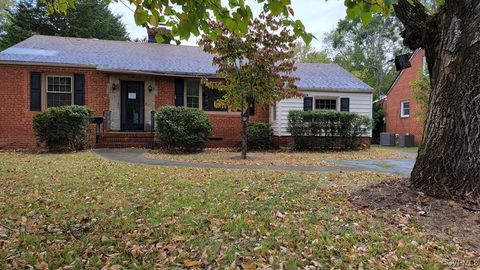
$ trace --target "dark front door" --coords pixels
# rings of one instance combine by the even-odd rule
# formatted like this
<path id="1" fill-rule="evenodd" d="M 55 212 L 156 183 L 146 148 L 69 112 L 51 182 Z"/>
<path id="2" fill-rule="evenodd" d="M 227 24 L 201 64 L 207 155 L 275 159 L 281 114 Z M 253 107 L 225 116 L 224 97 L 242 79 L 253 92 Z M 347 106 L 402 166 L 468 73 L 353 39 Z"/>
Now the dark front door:
<path id="1" fill-rule="evenodd" d="M 126 131 L 135 130 L 144 130 L 144 82 L 140 81 L 121 81 L 121 129 Z"/>

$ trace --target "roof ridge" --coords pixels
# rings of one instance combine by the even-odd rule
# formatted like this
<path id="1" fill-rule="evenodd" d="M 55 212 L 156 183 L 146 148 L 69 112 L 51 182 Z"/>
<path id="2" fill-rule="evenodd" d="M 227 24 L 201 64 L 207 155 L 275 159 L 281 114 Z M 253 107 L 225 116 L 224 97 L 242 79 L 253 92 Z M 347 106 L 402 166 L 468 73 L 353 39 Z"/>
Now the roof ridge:
<path id="1" fill-rule="evenodd" d="M 116 40 L 104 39 L 92 38 L 74 37 L 60 36 L 46 35 L 36 34 L 24 40 L 27 40 L 36 37 L 43 37 L 61 39 L 73 39 L 77 40 L 94 41 L 104 42 L 121 43 L 137 44 L 141 45 L 148 44 L 153 44 L 161 46 L 178 47 L 176 46 L 189 47 L 197 48 L 201 49 L 200 46 L 196 45 L 188 44 L 178 44 L 180 45 L 173 44 L 157 43 L 141 42 L 137 42 L 129 40 Z"/>

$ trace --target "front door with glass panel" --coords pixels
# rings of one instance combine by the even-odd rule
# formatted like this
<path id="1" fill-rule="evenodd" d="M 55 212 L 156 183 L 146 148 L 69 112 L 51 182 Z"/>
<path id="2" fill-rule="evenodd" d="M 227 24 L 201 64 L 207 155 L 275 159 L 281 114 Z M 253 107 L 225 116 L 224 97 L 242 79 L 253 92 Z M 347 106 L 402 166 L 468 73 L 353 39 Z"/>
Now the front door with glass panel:
<path id="1" fill-rule="evenodd" d="M 144 82 L 140 81 L 121 81 L 121 129 L 125 131 L 144 130 Z"/>

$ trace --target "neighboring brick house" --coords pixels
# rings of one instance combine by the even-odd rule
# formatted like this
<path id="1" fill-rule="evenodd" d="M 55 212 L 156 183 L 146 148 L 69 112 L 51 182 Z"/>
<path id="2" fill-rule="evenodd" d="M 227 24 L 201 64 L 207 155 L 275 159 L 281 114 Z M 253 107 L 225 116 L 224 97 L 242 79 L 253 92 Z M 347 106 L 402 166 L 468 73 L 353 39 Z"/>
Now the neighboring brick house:
<path id="1" fill-rule="evenodd" d="M 415 145 L 420 145 L 423 135 L 423 122 L 415 118 L 414 115 L 420 105 L 415 100 L 413 97 L 412 81 L 419 79 L 420 72 L 426 72 L 425 51 L 420 49 L 414 52 L 410 58 L 411 67 L 408 68 L 401 71 L 387 93 L 384 103 L 386 131 L 387 132 L 403 135 L 408 134 L 413 134 L 415 139 Z"/>
<path id="2" fill-rule="evenodd" d="M 204 78 L 216 78 L 216 69 L 212 64 L 212 56 L 205 53 L 197 46 L 176 46 L 176 45 L 59 37 L 36 35 L 0 53 L 0 98 L 2 102 L 0 109 L 0 149 L 24 148 L 29 149 L 37 147 L 32 128 L 32 117 L 39 112 L 54 106 L 74 104 L 85 105 L 94 110 L 95 115 L 105 117 L 101 129 L 100 140 L 96 147 L 150 146 L 153 142 L 153 112 L 164 105 L 195 107 L 205 110 L 213 123 L 214 129 L 208 143 L 208 147 L 235 147 L 241 143 L 241 122 L 240 113 L 214 108 L 214 101 L 220 97 L 218 92 L 202 87 L 200 80 Z M 350 104 L 359 104 L 366 115 L 371 115 L 371 109 L 363 100 L 371 99 L 372 89 L 336 65 L 320 65 L 298 64 L 298 70 L 292 75 L 300 78 L 297 84 L 301 90 L 313 90 L 320 101 L 331 100 L 331 109 L 339 110 Z M 268 121 L 273 117 L 268 106 L 261 108 L 255 105 L 251 109 L 251 121 Z M 352 101 L 345 103 L 350 95 L 359 91 L 366 97 L 359 103 L 355 101 L 358 95 L 352 97 Z M 92 134 L 92 145 L 96 142 Z"/>

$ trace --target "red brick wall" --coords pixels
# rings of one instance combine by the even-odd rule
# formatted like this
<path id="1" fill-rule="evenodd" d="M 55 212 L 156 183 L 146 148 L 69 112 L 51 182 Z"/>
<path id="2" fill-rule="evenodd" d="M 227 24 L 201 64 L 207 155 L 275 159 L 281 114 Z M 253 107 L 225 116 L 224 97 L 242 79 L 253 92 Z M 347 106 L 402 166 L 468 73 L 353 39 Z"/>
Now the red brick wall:
<path id="1" fill-rule="evenodd" d="M 413 134 L 415 137 L 415 144 L 418 145 L 421 141 L 423 134 L 423 123 L 415 119 L 414 115 L 419 105 L 414 99 L 412 95 L 412 91 L 411 82 L 419 78 L 419 73 L 423 65 L 424 50 L 421 50 L 416 53 L 411 61 L 411 67 L 404 70 L 388 93 L 385 105 L 386 132 L 389 132 L 402 135 L 407 134 Z M 410 102 L 410 116 L 407 118 L 401 118 L 401 102 L 407 100 Z"/>
<path id="2" fill-rule="evenodd" d="M 156 97 L 155 104 L 156 108 L 158 108 L 162 106 L 170 105 L 174 105 L 175 103 L 175 79 L 172 77 L 158 77 L 157 80 L 158 92 Z"/>
<path id="3" fill-rule="evenodd" d="M 25 66 L 6 66 L 0 66 L 0 98 L 2 102 L 0 109 L 0 149 L 36 149 L 37 145 L 32 128 L 32 117 L 39 112 L 30 111 L 29 71 L 46 73 L 67 74 L 81 73 L 85 74 L 85 97 L 86 105 L 95 111 L 95 115 L 103 116 L 103 111 L 109 109 L 109 98 L 106 90 L 110 75 L 90 69 L 47 67 Z M 208 141 L 208 147 L 235 147 L 240 145 L 241 139 L 241 120 L 239 114 L 219 112 L 220 113 L 208 113 L 214 127 L 213 137 L 217 139 Z M 158 93 L 155 100 L 156 107 L 174 105 L 175 89 L 173 77 L 157 77 Z M 251 117 L 251 121 L 268 121 L 268 106 L 263 109 L 257 106 L 255 116 Z M 94 125 L 92 125 L 91 142 L 93 145 L 95 132 Z"/>
<path id="4" fill-rule="evenodd" d="M 223 112 L 213 113 L 209 113 L 210 120 L 212 120 L 213 126 L 212 138 L 218 139 L 220 140 L 211 140 L 207 143 L 207 147 L 239 147 L 241 144 L 241 137 L 242 123 L 240 113 L 221 113 Z M 255 105 L 255 115 L 250 117 L 250 121 L 257 121 L 268 122 L 269 116 L 268 106 L 261 108 Z"/>
<path id="5" fill-rule="evenodd" d="M 0 107 L 0 149 L 33 149 L 38 147 L 32 129 L 32 117 L 39 112 L 30 111 L 29 71 L 47 73 L 64 74 L 85 73 L 85 101 L 87 106 L 94 110 L 96 115 L 102 115 L 103 111 L 108 109 L 108 100 L 106 91 L 106 87 L 108 80 L 108 75 L 100 73 L 91 69 L 66 68 L 48 67 L 26 66 L 0 66 L 0 99 L 3 103 Z M 92 141 L 95 136 L 92 132 Z"/>
<path id="6" fill-rule="evenodd" d="M 209 117 L 212 122 L 213 126 L 212 138 L 207 142 L 207 147 L 238 147 L 241 143 L 241 131 L 242 125 L 240 115 L 240 113 L 212 112 L 208 112 Z M 157 109 L 162 106 L 173 105 L 175 104 L 175 87 L 174 78 L 170 77 L 160 77 L 157 79 L 158 91 L 156 98 L 156 105 Z M 251 121 L 268 121 L 268 106 L 261 110 L 257 105 L 255 115 L 251 117 Z"/>

